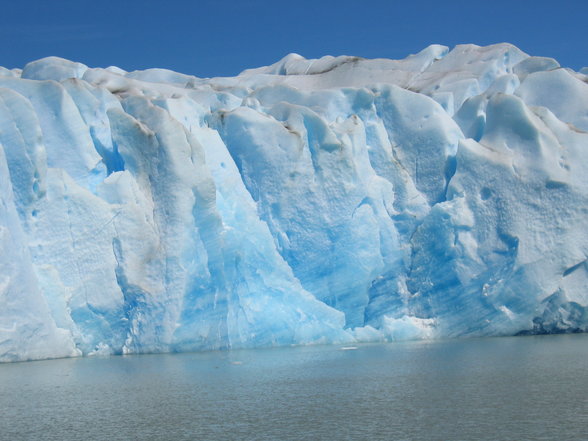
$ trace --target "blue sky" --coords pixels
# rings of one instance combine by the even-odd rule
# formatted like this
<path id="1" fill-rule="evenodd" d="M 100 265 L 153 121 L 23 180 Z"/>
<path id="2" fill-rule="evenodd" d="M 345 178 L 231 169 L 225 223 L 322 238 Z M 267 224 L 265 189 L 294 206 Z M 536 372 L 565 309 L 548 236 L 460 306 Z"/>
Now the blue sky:
<path id="1" fill-rule="evenodd" d="M 312 59 L 324 55 L 354 55 L 366 57 L 403 58 L 433 43 L 451 46 L 461 43 L 489 44 L 509 41 L 529 54 L 554 57 L 563 65 L 577 69 L 588 64 L 588 46 L 586 39 L 588 16 L 588 1 L 502 0 L 469 1 L 393 0 L 299 0 L 295 1 L 241 0 L 152 1 L 148 0 L 89 1 L 85 0 L 3 0 L 0 18 L 0 66 L 21 67 L 29 61 L 51 55 L 55 55 L 82 62 L 93 67 L 116 65 L 126 70 L 162 67 L 203 77 L 236 74 L 244 69 L 273 63 L 292 51 Z"/>

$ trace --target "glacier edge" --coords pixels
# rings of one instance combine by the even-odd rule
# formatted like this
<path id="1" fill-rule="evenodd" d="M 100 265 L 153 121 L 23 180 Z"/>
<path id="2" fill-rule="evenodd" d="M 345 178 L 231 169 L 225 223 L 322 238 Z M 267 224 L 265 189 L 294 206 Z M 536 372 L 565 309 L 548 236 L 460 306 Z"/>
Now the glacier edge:
<path id="1" fill-rule="evenodd" d="M 271 66 L 247 70 L 235 77 L 203 79 L 162 69 L 129 72 L 116 68 L 99 69 L 54 57 L 33 61 L 21 70 L 0 70 L 0 362 L 83 355 L 183 351 L 283 345 L 588 331 L 588 235 L 584 229 L 588 208 L 588 75 L 563 68 L 553 59 L 529 56 L 510 44 L 487 45 L 432 46 L 401 61 L 340 56 L 309 60 L 292 54 Z"/>

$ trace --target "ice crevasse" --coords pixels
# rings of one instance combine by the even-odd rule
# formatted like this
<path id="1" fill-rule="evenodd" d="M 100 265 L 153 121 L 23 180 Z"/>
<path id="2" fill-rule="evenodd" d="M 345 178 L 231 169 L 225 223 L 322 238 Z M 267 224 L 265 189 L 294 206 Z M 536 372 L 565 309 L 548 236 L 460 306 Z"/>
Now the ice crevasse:
<path id="1" fill-rule="evenodd" d="M 436 44 L 402 60 L 371 59 L 343 56 L 308 60 L 293 53 L 271 66 L 248 70 L 235 77 L 203 79 L 162 69 L 128 72 L 115 67 L 96 68 L 54 57 L 33 61 L 21 69 L 0 69 L 0 362 L 93 354 L 183 351 L 300 344 L 588 331 L 588 70 L 571 71 L 549 58 L 529 56 L 508 43 L 485 47 L 461 45 L 451 49 Z"/>

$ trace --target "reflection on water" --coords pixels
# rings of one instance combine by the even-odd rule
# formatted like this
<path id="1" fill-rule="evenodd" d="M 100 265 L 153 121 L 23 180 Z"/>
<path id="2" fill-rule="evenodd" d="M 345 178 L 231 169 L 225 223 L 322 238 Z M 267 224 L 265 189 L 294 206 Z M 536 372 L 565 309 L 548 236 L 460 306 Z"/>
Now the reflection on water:
<path id="1" fill-rule="evenodd" d="M 564 335 L 365 345 L 352 348 L 329 346 L 187 354 L 152 355 L 58 360 L 0 365 L 0 440 L 326 440 L 579 440 L 588 441 L 588 335 Z"/>

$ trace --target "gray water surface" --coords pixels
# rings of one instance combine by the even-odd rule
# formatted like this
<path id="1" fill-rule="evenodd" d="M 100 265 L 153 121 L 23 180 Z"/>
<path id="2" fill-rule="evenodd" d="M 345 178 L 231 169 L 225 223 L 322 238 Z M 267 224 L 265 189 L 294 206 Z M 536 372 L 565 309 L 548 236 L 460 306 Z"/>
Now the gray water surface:
<path id="1" fill-rule="evenodd" d="M 192 354 L 174 354 L 54 360 L 0 365 L 0 440 L 265 440 L 270 441 L 293 440 L 517 440 L 588 440 L 588 335 L 498 338 L 364 345 L 345 351 L 339 346 L 323 346 Z"/>

